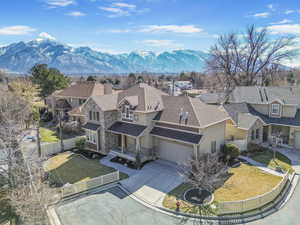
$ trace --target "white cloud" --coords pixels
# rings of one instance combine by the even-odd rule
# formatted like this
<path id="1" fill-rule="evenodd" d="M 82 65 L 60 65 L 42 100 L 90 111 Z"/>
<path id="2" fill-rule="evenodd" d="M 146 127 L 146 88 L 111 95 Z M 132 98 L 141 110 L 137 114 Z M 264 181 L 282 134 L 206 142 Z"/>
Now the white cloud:
<path id="1" fill-rule="evenodd" d="M 182 33 L 198 33 L 203 31 L 203 29 L 198 27 L 194 25 L 148 25 L 150 26 L 145 26 L 144 28 L 139 31 L 142 32 L 148 32 L 152 33 L 159 32 L 165 32 Z"/>
<path id="2" fill-rule="evenodd" d="M 293 21 L 288 19 L 283 19 L 283 20 L 276 22 L 270 24 L 285 24 L 290 23 Z"/>
<path id="3" fill-rule="evenodd" d="M 158 47 L 175 48 L 179 48 L 183 47 L 183 45 L 175 42 L 174 40 L 144 40 L 143 43 L 149 46 L 154 47 Z"/>
<path id="4" fill-rule="evenodd" d="M 270 13 L 268 12 L 263 12 L 261 13 L 257 13 L 252 15 L 253 17 L 260 18 L 266 18 L 270 16 Z"/>
<path id="5" fill-rule="evenodd" d="M 112 33 L 128 33 L 132 31 L 129 29 L 113 29 L 109 31 Z"/>
<path id="6" fill-rule="evenodd" d="M 47 39 L 52 40 L 56 40 L 56 38 L 51 35 L 50 34 L 45 32 L 41 32 L 39 35 L 37 40 L 41 39 L 42 40 Z"/>
<path id="7" fill-rule="evenodd" d="M 76 17 L 81 17 L 86 16 L 86 14 L 82 12 L 78 11 L 74 11 L 69 13 L 68 13 L 65 15 Z"/>
<path id="8" fill-rule="evenodd" d="M 114 17 L 129 16 L 130 14 L 130 12 L 122 9 L 121 8 L 109 7 L 99 7 L 100 9 L 104 11 L 112 13 L 107 17 L 109 17 L 113 18 Z"/>
<path id="9" fill-rule="evenodd" d="M 134 9 L 137 7 L 135 6 L 137 5 L 124 3 L 118 2 L 117 3 L 113 3 L 112 5 L 117 7 L 124 8 Z"/>
<path id="10" fill-rule="evenodd" d="M 28 26 L 20 25 L 15 25 L 17 26 L 12 26 L 4 27 L 0 28 L 0 35 L 23 35 L 31 33 L 35 31 L 36 29 L 33 28 Z"/>
<path id="11" fill-rule="evenodd" d="M 46 0 L 46 3 L 51 7 L 65 7 L 73 4 L 76 2 L 73 0 Z"/>
<path id="12" fill-rule="evenodd" d="M 267 28 L 271 33 L 276 34 L 291 34 L 300 35 L 300 24 L 282 24 L 280 25 L 276 25 L 268 26 Z"/>
<path id="13" fill-rule="evenodd" d="M 300 13 L 300 10 L 286 10 L 285 13 L 286 14 L 299 13 Z"/>
<path id="14" fill-rule="evenodd" d="M 268 8 L 272 11 L 275 11 L 275 6 L 272 4 L 268 4 L 267 7 Z"/>

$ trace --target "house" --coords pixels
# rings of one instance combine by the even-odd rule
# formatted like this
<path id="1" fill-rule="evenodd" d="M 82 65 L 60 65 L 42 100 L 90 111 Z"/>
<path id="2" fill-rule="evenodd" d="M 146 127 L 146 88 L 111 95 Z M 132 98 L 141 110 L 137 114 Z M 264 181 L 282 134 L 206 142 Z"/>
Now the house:
<path id="1" fill-rule="evenodd" d="M 115 94 L 99 96 L 91 96 L 83 106 L 83 111 L 88 118 L 86 123 L 83 127 L 86 132 L 88 150 L 107 155 L 109 153 L 135 162 L 138 152 L 142 162 L 159 158 L 171 161 L 178 163 L 182 163 L 191 157 L 205 152 L 217 153 L 225 140 L 225 132 L 226 122 L 229 118 L 227 113 L 221 110 L 217 107 L 208 105 L 195 98 L 191 98 L 187 96 L 169 96 L 159 90 L 145 84 L 140 83 L 122 92 Z"/>
<path id="2" fill-rule="evenodd" d="M 103 95 L 112 93 L 112 86 L 109 84 L 103 84 L 95 82 L 87 81 L 79 81 L 74 84 L 62 90 L 56 91 L 50 96 L 46 99 L 46 103 L 55 116 L 62 112 L 67 113 L 71 118 L 71 120 L 84 122 L 84 114 L 82 114 L 82 106 L 89 97 Z"/>
<path id="3" fill-rule="evenodd" d="M 251 86 L 249 87 L 236 87 L 233 92 L 229 95 L 228 104 L 223 105 L 224 110 L 229 114 L 232 119 L 227 121 L 226 130 L 226 140 L 244 140 L 248 143 L 250 142 L 261 143 L 265 142 L 270 143 L 275 143 L 294 148 L 300 149 L 300 87 L 269 87 Z"/>

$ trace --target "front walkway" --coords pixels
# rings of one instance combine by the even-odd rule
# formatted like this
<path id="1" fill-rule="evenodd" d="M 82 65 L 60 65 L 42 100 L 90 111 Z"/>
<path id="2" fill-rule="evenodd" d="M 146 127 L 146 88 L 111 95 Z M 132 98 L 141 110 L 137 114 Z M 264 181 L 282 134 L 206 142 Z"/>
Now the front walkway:
<path id="1" fill-rule="evenodd" d="M 120 181 L 121 184 L 126 190 L 137 198 L 146 202 L 151 205 L 162 207 L 162 202 L 166 194 L 172 190 L 183 182 L 183 178 L 178 172 L 178 167 L 173 163 L 162 160 L 158 160 L 148 163 L 140 170 L 136 170 L 128 168 L 120 164 L 116 163 L 110 162 L 111 156 L 107 156 L 101 160 L 101 163 L 119 170 L 121 172 L 129 174 L 130 178 Z"/>
<path id="2" fill-rule="evenodd" d="M 264 164 L 256 161 L 248 157 L 244 156 L 239 156 L 239 158 L 243 159 L 250 163 L 252 165 L 266 172 L 277 176 L 282 176 L 283 178 L 284 174 L 282 173 L 281 173 L 269 168 Z"/>

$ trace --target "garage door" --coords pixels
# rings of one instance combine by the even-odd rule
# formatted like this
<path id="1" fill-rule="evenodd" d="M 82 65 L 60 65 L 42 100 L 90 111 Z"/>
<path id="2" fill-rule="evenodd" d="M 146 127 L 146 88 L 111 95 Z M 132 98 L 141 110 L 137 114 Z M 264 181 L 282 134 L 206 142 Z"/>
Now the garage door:
<path id="1" fill-rule="evenodd" d="M 295 132 L 295 147 L 298 149 L 300 149 L 300 132 Z"/>
<path id="2" fill-rule="evenodd" d="M 175 162 L 179 164 L 182 164 L 188 161 L 191 157 L 193 153 L 193 146 L 191 145 L 187 145 L 162 139 L 158 139 L 158 144 L 159 158 L 170 161 Z"/>

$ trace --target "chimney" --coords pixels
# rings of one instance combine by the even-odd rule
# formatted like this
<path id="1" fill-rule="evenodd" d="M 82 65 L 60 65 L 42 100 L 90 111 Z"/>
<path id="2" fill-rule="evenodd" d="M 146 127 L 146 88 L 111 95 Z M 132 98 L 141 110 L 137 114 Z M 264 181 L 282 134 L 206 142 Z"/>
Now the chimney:
<path id="1" fill-rule="evenodd" d="M 112 94 L 112 84 L 108 83 L 103 84 L 104 86 L 104 92 L 105 96 L 107 94 Z"/>
<path id="2" fill-rule="evenodd" d="M 182 119 L 183 121 L 183 115 L 184 117 L 183 113 L 184 115 L 183 110 L 183 108 L 181 108 L 179 115 L 179 124 L 181 124 Z"/>

